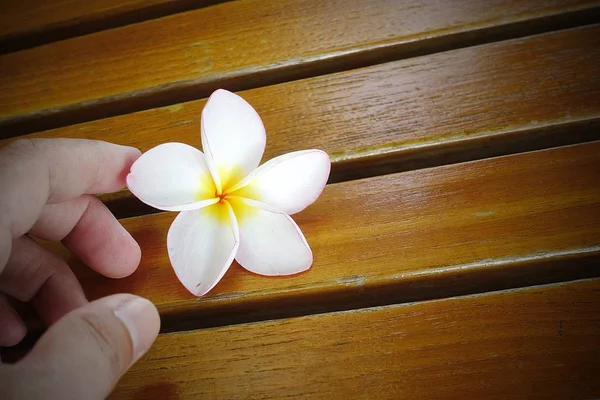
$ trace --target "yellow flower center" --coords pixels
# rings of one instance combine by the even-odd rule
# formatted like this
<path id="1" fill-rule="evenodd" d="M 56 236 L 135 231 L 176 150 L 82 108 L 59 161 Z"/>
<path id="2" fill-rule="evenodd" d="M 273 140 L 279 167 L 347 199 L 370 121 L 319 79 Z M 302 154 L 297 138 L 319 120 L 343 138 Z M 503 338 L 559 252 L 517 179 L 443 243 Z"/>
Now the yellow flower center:
<path id="1" fill-rule="evenodd" d="M 243 178 L 242 174 L 235 170 L 219 171 L 222 175 L 227 177 L 226 185 L 224 185 L 221 191 L 218 190 L 211 176 L 204 179 L 201 185 L 202 189 L 199 193 L 199 197 L 203 199 L 211 198 L 218 199 L 218 202 L 211 206 L 209 206 L 211 211 L 216 218 L 223 223 L 230 223 L 229 209 L 228 204 L 232 209 L 239 224 L 248 217 L 257 213 L 258 210 L 244 202 L 242 198 L 253 198 L 251 189 L 247 187 L 236 189 L 236 184 Z"/>

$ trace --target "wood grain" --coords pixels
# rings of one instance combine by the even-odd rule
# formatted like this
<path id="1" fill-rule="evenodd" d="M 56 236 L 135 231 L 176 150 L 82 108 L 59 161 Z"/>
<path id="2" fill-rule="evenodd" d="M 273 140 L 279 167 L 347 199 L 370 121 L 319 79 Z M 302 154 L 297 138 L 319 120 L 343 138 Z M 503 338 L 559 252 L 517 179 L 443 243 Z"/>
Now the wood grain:
<path id="1" fill-rule="evenodd" d="M 241 93 L 259 112 L 267 128 L 268 138 L 265 159 L 303 148 L 321 148 L 329 153 L 333 161 L 332 182 L 378 174 L 421 168 L 597 139 L 600 126 L 600 77 L 596 72 L 600 59 L 600 26 L 594 26 L 400 61 L 357 70 L 246 91 Z M 199 119 L 205 100 L 200 100 L 33 134 L 26 137 L 98 139 L 137 147 L 145 151 L 163 142 L 176 141 L 199 147 Z M 125 193 L 103 197 L 119 217 L 149 211 Z"/>
<path id="2" fill-rule="evenodd" d="M 50 44 L 0 57 L 0 125 L 4 136 L 10 136 L 207 96 L 215 87 L 223 86 L 237 90 L 405 57 L 416 54 L 522 35 L 559 27 L 597 20 L 600 4 L 597 0 L 562 0 L 540 1 L 492 0 L 483 5 L 479 0 L 456 0 L 444 2 L 415 0 L 400 2 L 393 0 L 333 0 L 322 2 L 307 0 L 285 0 L 277 1 L 241 0 Z"/>
<path id="3" fill-rule="evenodd" d="M 90 1 L 68 0 L 3 0 L 0 4 L 0 52 L 13 51 L 54 41 L 91 33 L 95 31 L 112 28 L 188 10 L 218 3 L 225 1 L 211 0 L 99 0 Z"/>
<path id="4" fill-rule="evenodd" d="M 588 399 L 600 397 L 600 298 L 600 281 L 595 279 L 570 283 L 443 300 L 233 326 L 160 336 L 148 354 L 126 374 L 112 395 L 113 399 L 179 399 L 188 398 L 219 399 L 280 399 L 284 398 L 337 399 L 373 398 L 382 399 L 455 399 L 459 398 L 494 399 Z"/>
<path id="5" fill-rule="evenodd" d="M 148 297 L 158 306 L 163 316 L 163 330 L 168 331 L 323 311 L 479 292 L 492 289 L 523 286 L 599 275 L 600 231 L 600 141 L 586 144 L 329 185 L 316 203 L 295 217 L 314 253 L 314 264 L 308 272 L 291 277 L 269 278 L 249 273 L 235 263 L 216 287 L 204 298 L 195 298 L 178 282 L 169 263 L 166 246 L 167 231 L 177 213 L 162 213 L 122 220 L 123 224 L 142 246 L 141 267 L 130 277 L 118 280 L 103 278 L 71 258 L 70 262 L 90 299 L 120 292 L 129 292 Z"/>

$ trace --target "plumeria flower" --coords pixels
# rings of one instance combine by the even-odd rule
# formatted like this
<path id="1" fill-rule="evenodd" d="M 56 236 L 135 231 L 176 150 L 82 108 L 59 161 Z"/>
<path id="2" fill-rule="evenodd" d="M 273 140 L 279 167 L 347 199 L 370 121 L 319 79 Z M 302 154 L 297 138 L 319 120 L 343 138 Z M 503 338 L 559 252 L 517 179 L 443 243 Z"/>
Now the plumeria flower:
<path id="1" fill-rule="evenodd" d="M 217 90 L 210 97 L 202 112 L 201 123 L 201 140 L 204 153 L 184 143 L 165 143 L 153 148 L 142 155 L 133 165 L 127 177 L 127 186 L 133 194 L 150 206 L 166 211 L 181 211 L 172 224 L 167 235 L 167 246 L 171 263 L 178 278 L 193 295 L 202 296 L 216 285 L 228 269 L 235 258 L 245 269 L 258 274 L 272 276 L 297 274 L 310 268 L 313 259 L 311 250 L 299 228 L 289 216 L 302 210 L 314 202 L 322 192 L 330 173 L 330 158 L 325 152 L 318 150 L 306 150 L 289 153 L 275 158 L 258 167 L 266 144 L 265 128 L 257 112 L 240 96 L 224 90 Z"/>

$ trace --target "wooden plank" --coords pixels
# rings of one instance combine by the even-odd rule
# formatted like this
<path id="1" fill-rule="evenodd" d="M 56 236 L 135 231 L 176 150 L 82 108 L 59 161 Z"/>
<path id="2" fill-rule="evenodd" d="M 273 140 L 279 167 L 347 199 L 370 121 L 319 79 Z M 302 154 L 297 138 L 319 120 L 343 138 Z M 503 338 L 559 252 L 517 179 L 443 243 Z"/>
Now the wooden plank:
<path id="1" fill-rule="evenodd" d="M 333 160 L 332 181 L 432 166 L 597 139 L 600 126 L 600 76 L 596 73 L 600 60 L 600 26 L 593 26 L 399 61 L 357 70 L 251 90 L 241 93 L 260 113 L 267 128 L 268 140 L 265 159 L 303 148 L 320 148 L 328 152 Z M 163 142 L 177 141 L 199 146 L 199 118 L 206 101 L 200 100 L 33 134 L 27 137 L 72 137 L 98 139 L 137 147 L 144 151 Z M 104 197 L 117 215 L 124 216 L 149 211 L 125 193 Z"/>
<path id="2" fill-rule="evenodd" d="M 202 299 L 194 298 L 177 280 L 169 263 L 166 247 L 167 230 L 177 213 L 162 213 L 121 220 L 142 247 L 142 262 L 137 271 L 128 278 L 117 280 L 102 278 L 73 259 L 69 260 L 90 299 L 118 292 L 132 292 L 149 298 L 160 308 L 165 331 L 308 313 L 318 311 L 414 300 L 559 281 L 599 275 L 598 258 L 600 249 L 600 141 L 586 144 L 329 185 L 316 203 L 295 217 L 314 253 L 314 265 L 307 273 L 279 279 L 263 277 L 247 272 L 235 263 L 216 287 Z"/>
<path id="3" fill-rule="evenodd" d="M 416 0 L 401 2 L 394 0 L 331 1 L 291 0 L 270 1 L 241 0 L 55 43 L 23 51 L 0 56 L 0 124 L 4 137 L 203 97 L 219 85 L 237 90 L 419 54 L 537 32 L 597 20 L 600 8 L 599 0 L 564 0 L 538 1 L 492 0 L 482 7 L 479 0 L 456 0 L 444 2 Z"/>
<path id="4" fill-rule="evenodd" d="M 60 0 L 51 1 L 41 0 L 3 0 L 0 4 L 0 52 L 7 52 L 90 33 L 95 31 L 112 28 L 188 10 L 218 3 L 223 1 L 209 0 L 194 1 L 190 0 L 96 0 L 92 1 Z"/>
<path id="5" fill-rule="evenodd" d="M 271 399 L 294 398 L 325 399 L 372 398 L 385 399 L 454 399 L 458 398 L 495 399 L 546 399 L 550 398 L 589 399 L 600 396 L 600 280 L 584 281 L 451 299 L 233 326 L 160 336 L 148 354 L 126 374 L 111 397 L 117 399 L 183 398 L 224 399 Z"/>

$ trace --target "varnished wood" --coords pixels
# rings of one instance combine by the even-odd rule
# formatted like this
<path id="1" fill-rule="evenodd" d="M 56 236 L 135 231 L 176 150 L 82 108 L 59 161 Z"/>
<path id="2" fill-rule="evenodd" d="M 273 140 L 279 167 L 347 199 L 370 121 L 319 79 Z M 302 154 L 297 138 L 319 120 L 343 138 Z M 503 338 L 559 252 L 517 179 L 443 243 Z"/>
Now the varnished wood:
<path id="1" fill-rule="evenodd" d="M 235 263 L 216 287 L 205 297 L 198 299 L 188 293 L 177 279 L 169 263 L 166 246 L 167 231 L 177 213 L 162 213 L 122 220 L 124 225 L 138 241 L 142 249 L 142 264 L 132 276 L 118 280 L 106 279 L 70 260 L 90 299 L 118 292 L 131 292 L 150 298 L 163 314 L 163 330 L 223 324 L 233 321 L 271 318 L 276 316 L 301 314 L 321 310 L 350 308 L 357 305 L 390 303 L 570 279 L 600 275 L 597 265 L 600 244 L 600 141 L 586 144 L 379 177 L 327 186 L 321 198 L 313 205 L 295 217 L 314 253 L 314 263 L 309 272 L 286 278 L 268 278 L 249 273 Z"/>
<path id="2" fill-rule="evenodd" d="M 115 399 L 179 399 L 188 398 L 217 399 L 278 398 L 335 399 L 375 398 L 380 399 L 592 399 L 600 396 L 600 281 L 591 280 L 460 298 L 233 326 L 160 336 L 152 349 L 123 379 L 111 397 Z"/>
<path id="3" fill-rule="evenodd" d="M 102 0 L 91 2 L 24 0 L 12 14 L 1 11 L 15 2 L 0 4 L 0 53 L 49 42 L 43 46 L 0 56 L 0 138 L 38 132 L 27 137 L 87 137 L 136 146 L 144 150 L 169 140 L 199 145 L 199 116 L 206 96 L 218 86 L 238 91 L 258 109 L 268 129 L 267 158 L 301 148 L 320 147 L 333 155 L 332 181 L 316 204 L 296 217 L 316 257 L 311 271 L 293 277 L 267 278 L 248 273 L 236 263 L 211 293 L 202 299 L 192 297 L 175 278 L 166 254 L 166 233 L 176 213 L 146 215 L 122 220 L 143 248 L 142 264 L 132 277 L 112 281 L 89 271 L 60 246 L 50 245 L 70 261 L 90 299 L 122 291 L 149 297 L 161 311 L 163 332 L 202 329 L 161 335 L 153 349 L 122 381 L 112 398 L 476 398 L 597 398 L 600 390 L 600 279 L 516 290 L 521 287 L 600 276 L 600 140 L 600 75 L 600 24 L 600 0 L 494 1 L 372 0 L 242 0 L 200 10 L 201 6 L 222 1 L 160 0 Z M 138 214 L 147 212 L 126 191 L 102 198 L 115 212 Z M 509 154 L 585 142 L 589 143 L 531 153 Z M 181 10 L 188 12 L 152 20 Z"/>
<path id="4" fill-rule="evenodd" d="M 217 87 L 224 86 L 236 90 L 405 57 L 425 52 L 431 52 L 581 23 L 581 19 L 596 18 L 600 4 L 597 0 L 563 0 L 541 1 L 494 0 L 482 7 L 479 0 L 456 0 L 443 2 L 416 0 L 401 2 L 395 0 L 333 1 L 291 0 L 274 1 L 242 0 L 50 44 L 0 57 L 0 124 L 3 136 L 19 134 L 186 100 L 201 98 Z"/>
<path id="5" fill-rule="evenodd" d="M 600 138 L 600 77 L 596 72 L 600 59 L 600 26 L 594 26 L 400 61 L 353 71 L 251 90 L 241 93 L 258 110 L 267 128 L 268 136 L 265 160 L 284 153 L 305 148 L 321 148 L 330 154 L 333 162 L 332 181 L 432 166 Z M 73 137 L 99 139 L 137 147 L 144 151 L 163 142 L 177 141 L 199 146 L 199 119 L 205 100 L 200 100 L 43 132 L 27 137 Z M 148 211 L 136 202 L 129 202 L 130 194 L 126 192 L 117 195 L 105 196 L 103 200 L 112 201 L 111 208 L 120 216 Z"/>
<path id="6" fill-rule="evenodd" d="M 218 3 L 224 1 L 210 0 L 96 0 L 91 1 L 69 0 L 3 0 L 0 4 L 0 52 L 14 51 L 24 48 L 82 35 L 96 31 L 124 25 Z"/>

